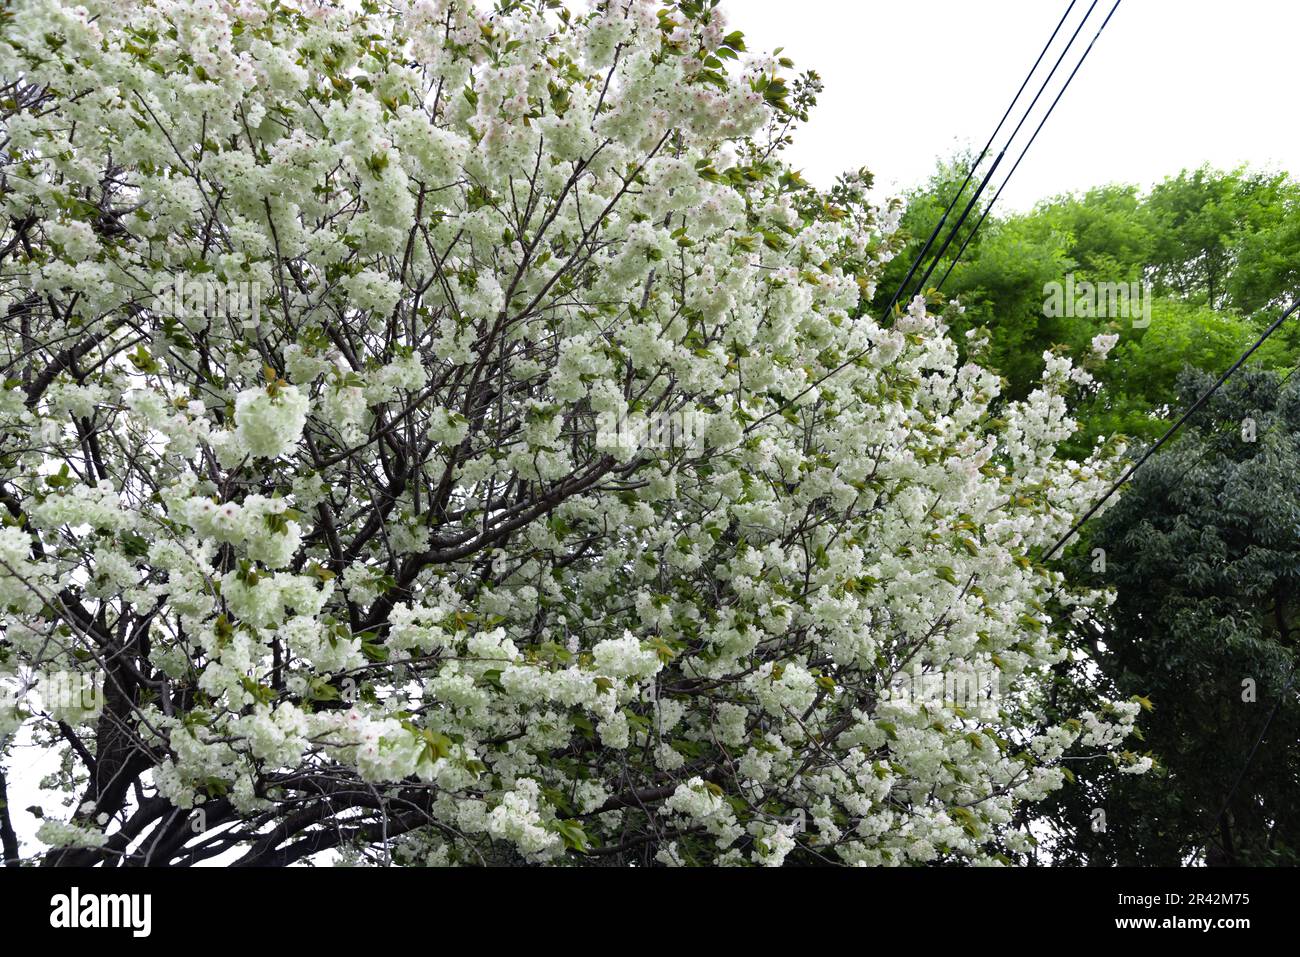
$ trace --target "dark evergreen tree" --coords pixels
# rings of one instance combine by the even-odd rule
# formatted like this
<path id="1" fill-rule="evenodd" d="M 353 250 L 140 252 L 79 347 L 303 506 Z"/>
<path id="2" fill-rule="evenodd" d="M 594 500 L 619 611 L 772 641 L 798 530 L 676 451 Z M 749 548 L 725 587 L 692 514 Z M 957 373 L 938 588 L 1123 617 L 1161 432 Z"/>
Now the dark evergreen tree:
<path id="1" fill-rule="evenodd" d="M 1143 722 L 1145 740 L 1161 766 L 1156 775 L 1128 776 L 1079 752 L 1074 784 L 1040 808 L 1056 832 L 1050 855 L 1056 863 L 1177 865 L 1194 860 L 1229 866 L 1300 863 L 1300 808 L 1295 797 L 1300 765 L 1300 705 L 1294 671 L 1300 623 L 1300 375 L 1287 380 L 1271 372 L 1244 369 L 1200 411 L 1179 438 L 1140 469 L 1118 503 L 1090 527 L 1089 539 L 1072 553 L 1080 570 L 1115 588 L 1117 599 L 1107 613 L 1081 622 L 1075 635 L 1091 649 L 1094 664 L 1063 671 L 1062 705 L 1086 683 L 1102 681 L 1122 695 L 1142 695 L 1154 706 Z M 1212 384 L 1213 377 L 1189 371 L 1181 380 L 1178 400 L 1185 408 Z"/>

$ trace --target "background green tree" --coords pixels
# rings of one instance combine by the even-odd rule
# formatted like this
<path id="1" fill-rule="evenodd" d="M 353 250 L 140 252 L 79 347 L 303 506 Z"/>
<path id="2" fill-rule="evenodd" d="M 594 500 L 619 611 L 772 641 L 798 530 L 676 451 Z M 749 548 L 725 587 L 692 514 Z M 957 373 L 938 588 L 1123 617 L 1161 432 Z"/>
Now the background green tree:
<path id="1" fill-rule="evenodd" d="M 1177 866 L 1194 859 L 1221 865 L 1300 864 L 1300 815 L 1295 808 L 1295 785 L 1300 773 L 1300 703 L 1292 679 L 1300 633 L 1300 450 L 1300 376 L 1288 380 L 1264 370 L 1245 370 L 1214 397 L 1173 444 L 1140 469 L 1118 503 L 1089 527 L 1090 539 L 1073 563 L 1081 577 L 1115 588 L 1116 601 L 1101 619 L 1084 619 L 1076 635 L 1091 645 L 1101 676 L 1063 675 L 1062 704 L 1097 680 L 1124 695 L 1142 695 L 1153 705 L 1142 724 L 1146 744 L 1158 758 L 1159 773 L 1135 778 L 1079 753 L 1074 782 L 1039 809 L 1053 826 L 1052 859 L 1058 863 Z M 1188 372 L 1179 381 L 1177 402 L 1192 403 L 1213 381 L 1209 375 Z M 1097 808 L 1105 811 L 1105 831 L 1092 827 Z M 1267 733 L 1252 757 L 1252 749 L 1266 725 Z"/>
<path id="2" fill-rule="evenodd" d="M 1254 341 L 1296 289 L 1300 274 L 1300 185 L 1284 174 L 1245 170 L 1219 171 L 1206 167 L 1173 175 L 1144 194 L 1134 185 L 1116 184 L 1046 200 L 1028 212 L 988 216 L 942 287 L 942 297 L 960 299 L 966 311 L 953 323 L 958 336 L 974 326 L 990 332 L 986 361 L 1005 377 L 1007 397 L 1022 398 L 1034 385 L 1046 350 L 1061 350 L 1082 358 L 1097 333 L 1118 334 L 1119 342 L 1111 358 L 1097 373 L 1099 387 L 1080 411 L 1082 427 L 1070 448 L 1081 454 L 1102 437 L 1123 434 L 1137 440 L 1152 440 L 1167 428 L 1175 379 L 1185 366 L 1220 373 Z M 939 164 L 930 179 L 910 195 L 899 225 L 908 243 L 886 271 L 872 306 L 883 310 L 963 179 L 969 156 Z M 1150 324 L 1115 317 L 1047 316 L 1044 307 L 1046 283 L 1063 281 L 1071 273 L 1078 282 L 1151 284 Z M 1300 334 L 1289 327 L 1281 329 L 1252 360 L 1265 369 L 1288 369 L 1300 355 Z M 978 204 L 930 279 L 931 288 L 943 277 L 983 209 Z M 950 221 L 954 221 L 975 187 L 969 184 Z"/>

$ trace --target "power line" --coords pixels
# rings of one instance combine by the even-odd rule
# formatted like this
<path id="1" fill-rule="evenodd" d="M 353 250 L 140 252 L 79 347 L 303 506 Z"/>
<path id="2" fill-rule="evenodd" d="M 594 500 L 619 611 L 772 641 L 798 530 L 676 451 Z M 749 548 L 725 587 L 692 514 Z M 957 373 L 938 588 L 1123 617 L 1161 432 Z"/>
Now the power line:
<path id="1" fill-rule="evenodd" d="M 960 260 L 971 240 L 977 232 L 1009 182 L 1071 82 L 1120 4 L 1121 0 L 1116 0 L 1110 11 L 1046 112 L 1020 154 L 1012 168 L 977 222 L 975 227 L 968 235 L 935 288 L 940 290 L 955 266 Z"/>
<path id="2" fill-rule="evenodd" d="M 872 347 L 868 346 L 849 357 L 832 369 L 816 379 L 794 396 L 793 398 L 774 409 L 762 415 L 752 422 L 745 428 L 744 433 L 747 434 L 769 419 L 776 415 L 780 414 L 791 408 L 798 401 L 825 382 L 845 369 L 854 364 L 869 353 Z M 1030 72 L 1025 79 L 1003 118 L 999 123 L 993 137 L 990 138 L 990 144 L 995 137 L 998 129 L 1000 129 L 1006 118 L 1010 113 L 1014 107 L 1021 93 L 1032 76 L 1047 49 L 1050 48 L 1051 42 L 1055 37 L 1065 19 L 1063 15 L 1061 22 L 1059 22 L 1051 37 L 1036 61 Z M 909 281 L 905 279 L 903 284 L 891 300 L 890 304 L 886 311 L 887 316 L 897 301 L 898 297 Z M 908 275 L 908 280 L 919 266 L 924 254 L 924 249 L 914 262 Z M 1031 103 L 1030 110 L 1026 111 L 1025 117 L 1027 117 L 1046 85 L 1046 80 L 1044 85 Z M 1072 44 L 1080 29 L 1076 28 L 1075 32 L 1071 37 L 1070 41 L 1066 48 L 1066 52 Z M 1089 8 L 1088 13 L 1089 15 L 1098 0 L 1093 0 L 1092 4 Z M 1067 17 L 1076 0 L 1072 1 L 1066 12 Z M 1005 146 L 994 165 L 994 169 L 1005 151 Z M 956 200 L 960 195 L 960 190 L 952 203 L 950 203 L 949 210 L 954 205 Z M 1055 65 L 1052 71 L 1047 77 L 1048 81 L 1055 72 L 1056 67 Z M 941 218 L 940 225 L 936 227 L 935 234 L 941 229 L 943 221 Z M 968 181 L 976 166 L 972 166 L 971 170 L 968 174 L 967 183 Z M 1017 126 L 1017 132 L 1024 121 L 1024 117 Z M 991 174 L 992 170 L 990 170 L 990 174 L 986 175 L 984 182 L 987 183 L 988 179 Z M 1086 14 L 1083 22 L 1081 20 L 1080 27 L 1087 20 Z M 966 213 L 963 213 L 962 220 L 964 221 Z M 1116 0 L 1115 6 L 1118 6 L 1119 0 Z M 956 227 L 960 227 L 961 223 L 960 220 Z M 1110 12 L 1114 14 L 1114 6 Z M 1111 16 L 1107 15 L 1107 23 Z M 1057 65 L 1060 63 L 1060 58 L 1058 58 Z M 1105 28 L 1105 21 L 1101 27 Z M 1064 57 L 1065 51 L 1063 51 L 1062 58 Z M 946 242 L 943 249 L 947 248 Z M 1074 74 L 1072 73 L 1070 79 L 1072 79 Z M 1040 122 L 1039 126 L 1040 130 L 1042 125 Z M 978 191 L 975 197 L 978 198 Z M 969 205 L 966 211 L 969 212 Z M 1086 58 L 1086 50 L 1084 55 Z M 1077 72 L 1077 64 L 1075 70 Z M 1067 87 L 1069 80 L 1067 80 Z M 927 278 L 929 274 L 927 271 Z"/>
<path id="3" fill-rule="evenodd" d="M 1295 680 L 1300 659 L 1293 659 L 1282 689 L 1259 733 L 1223 804 L 1212 825 L 1197 842 L 1196 849 L 1203 848 L 1231 804 L 1232 799 L 1243 781 L 1265 737 L 1270 726 L 1287 694 Z M 1207 442 L 1201 452 L 1191 464 L 1183 468 L 1175 484 L 1194 472 L 1214 448 L 1212 444 Z M 1107 628 L 1092 615 L 1085 606 L 1084 613 L 1104 637 L 1107 633 Z M 1291 368 L 1279 383 L 1279 390 L 1283 389 L 1287 383 L 1300 369 L 1300 362 Z M 1052 601 L 1067 587 L 1068 582 L 1062 581 L 1047 599 L 1047 604 Z M 1280 422 L 1274 422 L 1258 437 L 1260 438 L 1272 431 Z M 1060 616 L 1053 615 L 1058 625 L 1066 624 Z M 1285 314 L 1275 325 L 1286 318 Z M 1215 388 L 1223 382 L 1222 378 Z M 1258 342 L 1251 351 L 1258 347 Z M 1297 308 L 1293 306 L 1289 312 Z"/>
<path id="4" fill-rule="evenodd" d="M 1121 477 L 1071 528 L 1043 557 L 1044 562 L 1049 560 L 1136 472 L 1147 461 L 1206 403 L 1249 358 L 1300 306 L 1300 297 L 1272 323 L 1246 352 L 1242 354 L 1227 371 L 1223 373 L 1212 387 L 1204 393 L 1180 417 Z"/>
<path id="5" fill-rule="evenodd" d="M 1130 466 L 1115 484 L 1096 502 L 1087 511 L 1052 547 L 1043 557 L 1044 562 L 1049 561 L 1108 500 L 1135 475 L 1137 471 L 1185 425 L 1190 419 L 1244 364 L 1263 344 L 1300 306 L 1299 299 L 1278 317 L 1260 336 L 1252 346 L 1235 361 L 1231 367 L 1222 374 L 1212 387 L 1202 394 L 1158 440 L 1147 449 L 1137 462 Z M 968 235 L 935 287 L 941 289 L 955 266 L 961 259 L 971 240 L 978 231 L 1014 174 L 1053 111 L 1117 9 L 1122 0 L 1117 0 L 1048 108 L 1008 174 Z M 1018 100 L 1030 78 L 1028 75 L 990 140 L 971 167 L 965 179 L 945 211 L 899 288 L 895 293 L 886 311 L 892 309 L 916 272 L 920 261 L 924 259 L 958 200 L 970 182 L 974 171 L 983 159 L 1014 105 Z M 1296 678 L 1297 662 L 1293 661 L 1280 695 L 1272 708 L 1230 790 L 1219 813 L 1215 818 L 1211 831 L 1221 821 L 1231 804 L 1232 799 L 1244 780 L 1247 772 L 1285 698 Z M 997 157 L 945 240 L 935 255 L 929 267 L 918 283 L 916 293 L 922 289 L 960 228 L 996 169 L 1006 151 L 1005 146 Z M 1012 142 L 1055 71 L 1073 43 L 1083 25 L 1089 17 L 1098 0 L 1094 0 L 1047 78 L 1009 139 L 1008 146 Z M 1031 76 L 1074 5 L 1073 1 L 1054 31 L 1051 38 L 1031 70 Z M 1295 373 L 1297 367 L 1291 370 L 1283 380 L 1283 384 Z M 860 356 L 838 367 L 831 374 L 845 367 Z M 819 384 L 824 378 L 813 384 Z"/>
<path id="6" fill-rule="evenodd" d="M 1250 348 L 1204 393 L 1183 414 L 1121 477 L 1053 546 L 1042 558 L 1047 562 L 1142 467 L 1242 366 L 1284 322 L 1300 308 L 1299 298 L 1267 328 Z M 1015 172 L 1026 154 L 1121 1 L 1117 0 L 1054 100 L 1002 184 L 949 265 L 936 286 L 940 290 Z M 1282 688 L 1210 828 L 1198 844 L 1201 848 L 1226 814 L 1274 720 L 1296 679 L 1299 660 L 1293 660 Z M 1300 367 L 1293 367 L 1281 381 L 1283 386 Z M 1208 445 L 1196 462 L 1202 461 L 1209 450 Z M 942 255 L 942 248 L 936 256 L 936 262 Z M 929 273 L 921 281 L 922 286 Z"/>
<path id="7" fill-rule="evenodd" d="M 965 221 L 973 209 L 983 191 L 1008 149 L 1014 141 L 1031 114 L 1039 99 L 1046 90 L 1056 72 L 1074 44 L 1080 32 L 1091 16 L 1099 0 L 1093 0 L 1076 28 L 1031 102 L 1008 139 L 1006 144 L 998 155 L 979 188 L 971 198 L 958 221 L 950 231 L 946 239 L 934 257 L 925 273 L 913 291 L 913 297 L 924 289 L 925 285 Z M 1074 74 L 1072 72 L 1056 99 L 1059 100 L 1061 94 L 1068 85 Z M 1051 111 L 1050 107 L 1038 128 L 1040 129 Z M 987 213 L 987 207 L 980 219 L 981 224 Z M 1104 21 L 1098 32 L 1097 36 L 1106 25 Z M 1080 61 L 1080 65 L 1087 54 L 1086 50 Z M 1077 72 L 1078 66 L 1077 64 L 1074 71 Z M 1024 152 L 1023 150 L 1020 157 L 1023 158 Z M 1111 14 L 1116 9 L 1112 7 Z M 1093 44 L 1089 43 L 1089 50 Z M 967 236 L 968 243 L 971 236 Z M 1116 8 L 1119 0 L 1116 0 Z M 1038 135 L 1036 130 L 1034 136 Z M 1005 179 L 1002 186 L 1005 186 Z M 1009 181 L 1010 173 L 1007 178 Z"/>
<path id="8" fill-rule="evenodd" d="M 1242 783 L 1271 725 L 1294 682 L 1300 658 L 1293 659 L 1278 699 L 1271 709 L 1247 757 L 1211 826 L 1197 844 L 1198 848 L 1203 847 L 1229 809 L 1232 799 Z M 1214 447 L 1209 442 L 1193 463 L 1182 470 L 1179 479 L 1194 473 L 1196 469 Z M 1300 368 L 1299 362 L 1291 368 L 1279 383 L 1279 396 L 1281 391 Z M 1271 425 L 1258 437 L 1261 438 L 1278 425 L 1281 419 Z M 1101 625 L 1093 619 L 1095 624 Z"/>
<path id="9" fill-rule="evenodd" d="M 924 260 L 958 201 L 971 181 L 974 173 L 987 154 L 1020 98 L 1069 15 L 1078 0 L 1071 0 L 1065 12 L 1037 57 L 1009 105 L 979 155 L 971 165 L 960 187 L 953 196 L 930 236 L 914 260 L 909 271 L 892 298 L 884 313 L 889 314 L 903 292 L 907 288 L 920 265 Z M 1032 101 L 1029 107 L 1032 111 Z M 1095 7 L 1096 0 L 1092 0 Z M 1051 74 L 1047 77 L 1050 81 Z"/>

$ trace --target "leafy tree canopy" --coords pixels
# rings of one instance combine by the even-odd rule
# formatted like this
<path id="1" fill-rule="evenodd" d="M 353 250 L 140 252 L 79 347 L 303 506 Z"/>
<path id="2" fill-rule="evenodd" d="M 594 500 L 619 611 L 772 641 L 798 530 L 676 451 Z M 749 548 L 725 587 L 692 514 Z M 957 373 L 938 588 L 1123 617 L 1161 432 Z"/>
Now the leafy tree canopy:
<path id="1" fill-rule="evenodd" d="M 1145 193 L 1130 185 L 1112 185 L 1044 201 L 1028 213 L 988 217 L 941 289 L 944 298 L 960 298 L 966 311 L 953 325 L 958 336 L 972 328 L 987 329 L 990 342 L 983 360 L 1007 379 L 1007 395 L 1024 397 L 1032 388 L 1047 349 L 1082 358 L 1098 334 L 1118 336 L 1112 360 L 1097 375 L 1098 389 L 1079 409 L 1083 428 L 1068 447 L 1077 455 L 1088 451 L 1098 438 L 1122 434 L 1138 439 L 1154 439 L 1167 427 L 1175 381 L 1184 366 L 1220 374 L 1254 341 L 1296 291 L 1300 256 L 1300 185 L 1284 175 L 1240 169 L 1225 172 L 1202 168 L 1172 176 Z M 900 226 L 908 244 L 887 268 L 874 304 L 884 307 L 965 176 L 971 157 L 960 157 L 950 164 L 940 164 L 932 178 L 910 196 Z M 1077 284 L 1148 284 L 1151 294 L 1141 316 L 1049 314 L 1048 284 L 1064 284 L 1069 276 Z M 1300 331 L 1284 327 L 1257 354 L 1254 361 L 1264 368 L 1288 369 L 1300 358 Z M 979 204 L 933 274 L 930 286 L 943 277 L 983 210 Z M 975 189 L 968 185 L 952 221 Z"/>

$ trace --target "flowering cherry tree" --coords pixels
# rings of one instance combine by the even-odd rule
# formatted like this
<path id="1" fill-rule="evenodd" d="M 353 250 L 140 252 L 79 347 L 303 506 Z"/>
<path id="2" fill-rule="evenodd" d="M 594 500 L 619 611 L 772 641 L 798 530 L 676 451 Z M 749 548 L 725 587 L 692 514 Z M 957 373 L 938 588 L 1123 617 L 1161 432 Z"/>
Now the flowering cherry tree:
<path id="1" fill-rule="evenodd" d="M 412 863 L 887 863 L 1012 860 L 1030 845 L 1018 809 L 1063 784 L 1063 757 L 1079 753 L 1140 771 L 1144 762 L 1121 750 L 1139 705 L 1105 700 L 1073 716 L 1051 707 L 1052 670 L 1067 654 L 1054 623 L 1107 597 L 1071 588 L 1037 558 L 1114 476 L 1116 448 L 1079 463 L 1054 454 L 1074 427 L 1065 402 L 1090 376 L 1058 356 L 1026 402 L 1001 403 L 997 375 L 959 357 L 943 318 L 920 299 L 887 318 L 864 312 L 893 244 L 891 216 L 867 203 L 863 175 L 814 191 L 780 157 L 820 86 L 785 59 L 750 55 L 710 0 L 604 0 L 582 15 L 550 0 L 372 2 L 17 0 L 0 15 L 0 378 L 0 677 L 75 675 L 99 689 L 90 701 L 10 695 L 0 716 L 6 749 L 22 737 L 65 753 L 39 835 L 44 864 L 288 864 L 304 860 Z M 996 677 L 991 694 L 904 694 L 901 676 Z M 687 422 L 691 441 L 627 441 L 636 421 Z"/>

